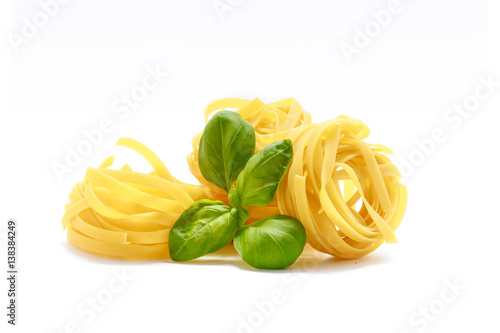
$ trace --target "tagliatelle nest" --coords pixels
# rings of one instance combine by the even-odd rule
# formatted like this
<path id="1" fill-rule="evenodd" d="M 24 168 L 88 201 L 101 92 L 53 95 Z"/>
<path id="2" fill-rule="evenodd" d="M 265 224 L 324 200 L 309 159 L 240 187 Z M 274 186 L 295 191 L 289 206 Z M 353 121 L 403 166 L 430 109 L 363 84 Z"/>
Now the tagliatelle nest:
<path id="1" fill-rule="evenodd" d="M 384 242 L 393 243 L 397 241 L 394 232 L 401 222 L 406 208 L 407 192 L 405 187 L 399 183 L 400 174 L 397 168 L 383 153 L 392 153 L 385 146 L 371 145 L 362 140 L 369 135 L 369 130 L 361 121 L 347 117 L 341 117 L 316 125 L 312 125 L 292 131 L 287 137 L 293 141 L 294 157 L 288 173 L 282 183 L 277 195 L 280 213 L 295 217 L 300 220 L 306 229 L 308 241 L 316 250 L 343 258 L 357 258 L 372 252 Z M 359 208 L 355 208 L 359 201 Z"/>

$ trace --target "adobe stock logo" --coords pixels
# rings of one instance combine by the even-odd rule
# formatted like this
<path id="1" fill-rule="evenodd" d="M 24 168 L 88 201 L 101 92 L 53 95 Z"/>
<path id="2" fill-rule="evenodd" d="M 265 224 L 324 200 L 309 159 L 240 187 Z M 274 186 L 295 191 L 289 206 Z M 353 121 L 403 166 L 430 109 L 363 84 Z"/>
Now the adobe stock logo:
<path id="1" fill-rule="evenodd" d="M 109 279 L 105 287 L 98 290 L 94 293 L 85 298 L 85 300 L 80 302 L 75 309 L 76 316 L 64 324 L 62 329 L 54 332 L 55 333 L 81 333 L 85 331 L 86 326 L 88 326 L 99 317 L 99 314 L 105 311 L 113 302 L 117 298 L 119 294 L 123 293 L 129 285 L 129 283 L 135 279 L 135 276 L 129 274 L 125 268 L 120 271 L 113 269 L 111 273 L 113 277 Z"/>
<path id="2" fill-rule="evenodd" d="M 266 298 L 252 301 L 253 309 L 248 313 L 238 316 L 237 320 L 236 333 L 254 333 L 268 321 L 272 318 L 275 313 L 279 312 L 283 304 L 288 300 L 292 298 L 294 293 L 296 293 L 313 274 L 317 269 L 319 260 L 324 259 L 323 255 L 318 252 L 314 252 L 312 257 L 306 257 L 301 260 L 296 262 L 293 266 L 293 271 L 289 272 L 283 274 L 280 285 L 269 293 Z"/>
<path id="3" fill-rule="evenodd" d="M 418 309 L 411 314 L 408 320 L 409 325 L 413 328 L 399 332 L 402 333 L 406 333 L 415 332 L 422 333 L 426 331 L 432 323 L 436 322 L 461 295 L 467 289 L 466 286 L 460 283 L 456 277 L 453 281 L 447 280 L 443 281 L 445 286 L 436 297 L 432 299 L 426 304 L 418 307 Z"/>
<path id="4" fill-rule="evenodd" d="M 375 38 L 379 36 L 382 31 L 392 22 L 393 17 L 401 13 L 403 7 L 402 6 L 400 0 L 392 0 L 387 3 L 386 8 L 378 11 L 371 11 L 370 15 L 372 19 L 364 24 L 363 28 L 356 26 L 354 29 L 355 32 L 352 43 L 343 42 L 339 43 L 339 47 L 347 62 L 350 64 L 354 55 L 360 54 L 362 50 L 369 46 Z"/>
<path id="5" fill-rule="evenodd" d="M 83 137 L 74 146 L 66 145 L 65 148 L 66 152 L 65 157 L 59 160 L 52 161 L 51 166 L 57 178 L 61 182 L 65 174 L 70 173 L 82 163 L 83 157 L 88 156 L 93 152 L 94 148 L 102 144 L 106 136 L 113 132 L 119 122 L 124 120 L 130 116 L 132 110 L 137 109 L 153 90 L 157 89 L 169 74 L 168 72 L 162 71 L 158 65 L 155 69 L 147 65 L 146 70 L 146 74 L 143 78 L 140 84 L 135 85 L 128 93 L 124 93 L 112 103 L 110 112 L 114 115 L 106 116 L 99 120 L 94 128 L 85 129 L 81 132 Z"/>
<path id="6" fill-rule="evenodd" d="M 227 13 L 233 12 L 235 8 L 239 7 L 243 2 L 243 0 L 217 0 L 213 1 L 212 5 L 216 13 L 221 21 L 224 21 Z"/>
<path id="7" fill-rule="evenodd" d="M 7 37 L 15 53 L 19 53 L 22 47 L 39 34 L 40 30 L 47 26 L 53 18 L 58 15 L 62 6 L 67 4 L 72 0 L 42 0 L 37 3 L 39 3 L 40 9 L 33 14 L 30 18 L 24 17 L 21 19 L 22 25 L 19 32 L 15 33 L 11 31 L 7 33 Z"/>
<path id="8" fill-rule="evenodd" d="M 500 86 L 500 81 L 496 81 L 491 73 L 487 76 L 480 76 L 477 78 L 478 82 L 472 94 L 465 97 L 459 102 L 455 103 L 442 114 L 442 119 L 446 126 L 441 126 L 434 128 L 431 132 L 429 137 L 420 139 L 415 141 L 416 148 L 409 152 L 408 156 L 395 156 L 394 161 L 401 173 L 403 178 L 407 179 L 412 176 L 418 167 L 423 165 L 436 151 L 439 145 L 447 141 L 451 132 L 459 130 L 463 125 L 464 121 L 472 116 L 480 108 L 481 104 L 492 97 Z"/>

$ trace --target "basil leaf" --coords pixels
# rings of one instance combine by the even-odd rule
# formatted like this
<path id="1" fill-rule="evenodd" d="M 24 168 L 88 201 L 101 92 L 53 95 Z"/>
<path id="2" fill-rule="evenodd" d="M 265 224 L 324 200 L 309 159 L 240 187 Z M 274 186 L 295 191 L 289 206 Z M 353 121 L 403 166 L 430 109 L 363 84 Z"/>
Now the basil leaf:
<path id="1" fill-rule="evenodd" d="M 234 216 L 237 217 L 237 227 L 240 228 L 243 226 L 248 219 L 250 215 L 249 210 L 247 207 L 241 206 L 237 208 L 232 208 L 235 212 L 234 211 Z"/>
<path id="2" fill-rule="evenodd" d="M 279 269 L 288 267 L 295 262 L 302 252 L 306 242 L 306 234 L 305 229 L 299 221 L 292 217 L 284 215 L 276 215 L 262 219 L 244 227 L 238 231 L 234 239 L 234 246 L 244 261 L 255 268 L 262 269 Z"/>
<path id="3" fill-rule="evenodd" d="M 200 170 L 204 178 L 211 183 L 227 191 L 237 178 L 239 174 L 255 151 L 255 132 L 252 125 L 248 122 L 242 119 L 240 115 L 235 112 L 229 111 L 221 111 L 212 117 L 205 127 L 205 129 L 200 141 L 199 150 L 199 164 Z"/>
<path id="4" fill-rule="evenodd" d="M 169 249 L 171 259 L 175 261 L 188 261 L 216 251 L 230 244 L 234 236 L 237 225 L 238 215 L 221 201 L 213 201 L 204 199 L 196 202 L 183 212 L 172 228 L 169 235 Z"/>
<path id="5" fill-rule="evenodd" d="M 287 139 L 279 141 L 267 146 L 260 152 L 251 157 L 246 166 L 237 179 L 236 186 L 239 196 L 233 195 L 233 201 L 239 200 L 239 205 L 265 206 L 274 201 L 274 197 L 282 178 L 283 178 L 292 159 L 293 151 L 293 147 L 291 141 Z"/>
<path id="6" fill-rule="evenodd" d="M 240 207 L 241 198 L 236 188 L 237 187 L 233 185 L 230 190 L 228 194 L 228 201 L 230 206 L 233 207 Z"/>

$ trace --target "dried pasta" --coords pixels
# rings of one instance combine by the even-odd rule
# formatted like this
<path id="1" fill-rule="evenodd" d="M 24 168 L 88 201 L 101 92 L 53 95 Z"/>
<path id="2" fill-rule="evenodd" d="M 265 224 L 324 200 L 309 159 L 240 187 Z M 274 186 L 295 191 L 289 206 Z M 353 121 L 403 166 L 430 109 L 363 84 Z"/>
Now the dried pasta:
<path id="1" fill-rule="evenodd" d="M 209 197 L 209 190 L 204 187 L 183 183 L 174 178 L 158 157 L 144 145 L 132 139 L 122 137 L 116 144 L 135 150 L 147 160 L 154 170 L 148 174 L 132 171 L 127 164 L 119 170 L 109 169 L 113 162 L 113 156 L 109 157 L 97 168 L 88 168 L 84 180 L 75 185 L 69 195 L 70 202 L 66 206 L 62 221 L 63 228 L 67 229 L 68 240 L 78 248 L 96 255 L 115 258 L 143 260 L 168 258 L 168 237 L 170 229 L 184 209 L 188 208 L 194 201 Z"/>
<path id="2" fill-rule="evenodd" d="M 287 137 L 293 141 L 294 157 L 288 172 L 277 194 L 279 209 L 282 214 L 290 215 L 299 219 L 306 229 L 307 238 L 310 245 L 319 251 L 338 257 L 351 259 L 363 256 L 375 250 L 384 242 L 393 243 L 397 241 L 394 231 L 399 225 L 405 212 L 407 197 L 406 187 L 399 183 L 400 174 L 397 168 L 384 154 L 392 154 L 389 149 L 380 145 L 370 145 L 363 140 L 369 135 L 369 129 L 360 120 L 342 116 L 336 119 L 294 130 Z"/>
<path id="3" fill-rule="evenodd" d="M 256 134 L 256 153 L 275 141 L 289 138 L 293 143 L 293 160 L 281 184 L 274 202 L 265 207 L 250 207 L 250 218 L 247 223 L 272 215 L 285 214 L 298 218 L 305 227 L 308 243 L 317 250 L 341 258 L 357 258 L 372 252 L 385 242 L 396 242 L 395 230 L 401 222 L 406 208 L 407 190 L 400 182 L 400 173 L 386 155 L 392 152 L 384 146 L 369 144 L 364 141 L 369 135 L 369 128 L 359 120 L 344 116 L 315 125 L 310 116 L 295 99 L 290 98 L 267 104 L 258 99 L 252 100 L 229 98 L 217 100 L 208 105 L 204 113 L 206 123 L 212 114 L 222 110 L 234 110 L 254 126 Z M 168 237 L 170 229 L 182 212 L 194 202 L 201 199 L 220 200 L 227 203 L 227 193 L 204 180 L 198 166 L 198 147 L 203 131 L 192 138 L 192 151 L 186 158 L 191 172 L 199 180 L 200 186 L 181 182 L 171 175 L 167 168 L 151 150 L 137 141 L 127 138 L 120 139 L 117 144 L 135 150 L 154 168 L 150 173 L 135 172 L 126 164 L 120 170 L 111 169 L 113 156 L 108 158 L 97 168 L 88 168 L 83 180 L 74 186 L 69 196 L 70 203 L 66 204 L 62 224 L 67 231 L 68 240 L 77 247 L 93 254 L 112 258 L 146 260 L 168 258 Z"/>

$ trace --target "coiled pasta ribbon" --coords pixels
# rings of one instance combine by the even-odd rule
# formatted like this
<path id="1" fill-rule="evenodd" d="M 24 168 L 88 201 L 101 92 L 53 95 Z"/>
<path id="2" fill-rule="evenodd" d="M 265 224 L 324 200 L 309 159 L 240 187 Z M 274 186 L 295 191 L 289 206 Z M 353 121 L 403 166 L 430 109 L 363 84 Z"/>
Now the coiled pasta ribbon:
<path id="1" fill-rule="evenodd" d="M 400 174 L 396 167 L 383 153 L 389 154 L 393 153 L 387 148 L 380 145 L 371 145 L 363 141 L 369 134 L 369 129 L 360 120 L 342 116 L 336 119 L 318 124 L 304 126 L 293 130 L 287 137 L 293 141 L 294 156 L 288 172 L 281 184 L 277 194 L 279 209 L 282 214 L 290 215 L 299 219 L 305 227 L 308 241 L 316 250 L 343 258 L 357 258 L 372 252 L 384 242 L 392 243 L 397 241 L 394 232 L 401 222 L 406 208 L 407 188 L 399 183 Z"/>
<path id="2" fill-rule="evenodd" d="M 113 162 L 113 156 L 109 157 L 97 168 L 88 168 L 84 180 L 75 185 L 69 195 L 70 203 L 66 204 L 62 222 L 63 228 L 67 229 L 68 240 L 77 247 L 93 254 L 108 257 L 139 260 L 168 258 L 168 237 L 170 229 L 181 213 L 195 201 L 210 197 L 208 188 L 183 183 L 174 178 L 158 157 L 143 144 L 128 138 L 122 138 L 117 142 L 117 146 L 124 146 L 134 150 L 143 156 L 155 170 L 148 174 L 132 171 L 127 164 L 120 170 L 109 169 Z"/>

